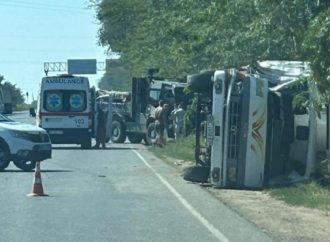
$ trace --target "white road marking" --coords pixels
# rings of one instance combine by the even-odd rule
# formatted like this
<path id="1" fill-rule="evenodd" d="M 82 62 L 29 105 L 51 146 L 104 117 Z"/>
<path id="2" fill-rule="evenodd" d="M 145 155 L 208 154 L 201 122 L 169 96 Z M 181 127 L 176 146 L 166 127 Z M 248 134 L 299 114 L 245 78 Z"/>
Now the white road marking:
<path id="1" fill-rule="evenodd" d="M 220 241 L 223 242 L 229 242 L 228 238 L 216 228 L 206 219 L 187 201 L 184 197 L 159 174 L 144 158 L 141 154 L 134 150 L 132 150 L 144 163 L 148 168 L 152 170 L 152 171 L 158 178 L 173 194 L 188 211 L 208 230 Z"/>

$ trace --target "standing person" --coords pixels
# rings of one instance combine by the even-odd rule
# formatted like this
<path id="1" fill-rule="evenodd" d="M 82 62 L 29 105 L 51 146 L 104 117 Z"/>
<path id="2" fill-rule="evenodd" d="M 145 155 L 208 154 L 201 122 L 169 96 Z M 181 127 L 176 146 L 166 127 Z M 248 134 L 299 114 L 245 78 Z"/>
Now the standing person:
<path id="1" fill-rule="evenodd" d="M 182 137 L 183 137 L 184 131 L 184 116 L 185 112 L 183 109 L 181 104 L 179 104 L 177 108 L 176 108 L 172 111 L 172 115 L 171 115 L 174 121 L 175 129 L 175 138 L 176 140 Z"/>
<path id="2" fill-rule="evenodd" d="M 107 115 L 108 117 L 107 111 L 105 106 L 101 106 L 104 104 L 100 104 L 98 105 L 97 118 L 97 128 L 96 139 L 96 143 L 94 147 L 92 147 L 98 149 L 100 146 L 101 143 L 102 148 L 105 148 L 106 138 L 106 133 Z"/>
<path id="3" fill-rule="evenodd" d="M 172 124 L 174 128 L 174 133 L 175 131 L 175 114 L 178 109 L 178 105 L 176 104 L 175 103 L 174 108 L 171 113 L 170 115 L 170 119 L 171 123 Z"/>
<path id="4" fill-rule="evenodd" d="M 165 103 L 163 107 L 162 115 L 161 119 L 162 118 L 164 126 L 163 142 L 163 144 L 164 146 L 167 142 L 168 134 L 168 130 L 170 122 L 170 108 L 169 104 Z"/>
<path id="5" fill-rule="evenodd" d="M 156 137 L 155 144 L 162 146 L 164 145 L 164 135 L 165 125 L 163 116 L 164 116 L 163 111 L 164 101 L 160 99 L 159 104 L 155 111 L 155 125 Z"/>

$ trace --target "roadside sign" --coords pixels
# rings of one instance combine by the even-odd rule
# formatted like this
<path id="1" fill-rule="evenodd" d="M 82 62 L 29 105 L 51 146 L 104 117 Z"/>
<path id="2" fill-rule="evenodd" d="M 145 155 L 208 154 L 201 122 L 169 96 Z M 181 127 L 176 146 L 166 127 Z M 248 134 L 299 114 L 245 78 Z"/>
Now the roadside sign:
<path id="1" fill-rule="evenodd" d="M 95 59 L 68 59 L 67 62 L 68 73 L 71 74 L 96 74 L 97 72 L 97 60 Z"/>
<path id="2" fill-rule="evenodd" d="M 106 59 L 106 64 L 105 69 L 107 73 L 110 73 L 111 70 L 119 67 L 122 67 L 123 65 L 120 59 Z"/>

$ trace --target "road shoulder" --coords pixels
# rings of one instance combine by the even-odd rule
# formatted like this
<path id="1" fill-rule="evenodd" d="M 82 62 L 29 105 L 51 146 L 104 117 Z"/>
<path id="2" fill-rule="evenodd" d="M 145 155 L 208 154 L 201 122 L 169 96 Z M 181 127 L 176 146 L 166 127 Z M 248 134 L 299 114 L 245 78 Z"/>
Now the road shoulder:
<path id="1" fill-rule="evenodd" d="M 303 207 L 294 207 L 287 204 L 272 197 L 265 191 L 254 191 L 223 189 L 217 189 L 207 185 L 207 186 L 196 183 L 196 184 L 201 186 L 216 198 L 229 207 L 254 224 L 263 231 L 270 235 L 275 241 L 329 241 L 330 231 L 330 213 L 316 209 L 312 209 Z M 193 162 L 188 162 L 181 160 L 177 160 L 167 157 L 162 157 L 162 160 L 174 167 L 180 172 L 186 166 L 194 164 Z"/>

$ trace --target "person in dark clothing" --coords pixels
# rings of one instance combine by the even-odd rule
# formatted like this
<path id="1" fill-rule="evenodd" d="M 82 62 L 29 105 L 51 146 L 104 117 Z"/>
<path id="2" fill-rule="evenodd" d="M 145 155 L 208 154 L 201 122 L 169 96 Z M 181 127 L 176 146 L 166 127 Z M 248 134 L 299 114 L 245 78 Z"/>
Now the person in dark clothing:
<path id="1" fill-rule="evenodd" d="M 35 108 L 32 107 L 29 109 L 29 113 L 30 117 L 34 117 L 35 119 L 36 115 Z"/>
<path id="2" fill-rule="evenodd" d="M 97 124 L 96 141 L 96 145 L 93 147 L 97 149 L 100 147 L 100 143 L 103 149 L 104 147 L 105 149 L 106 137 L 106 130 L 107 118 L 108 114 L 106 108 L 104 107 L 99 107 L 103 104 L 101 104 L 98 106 L 97 119 Z"/>

